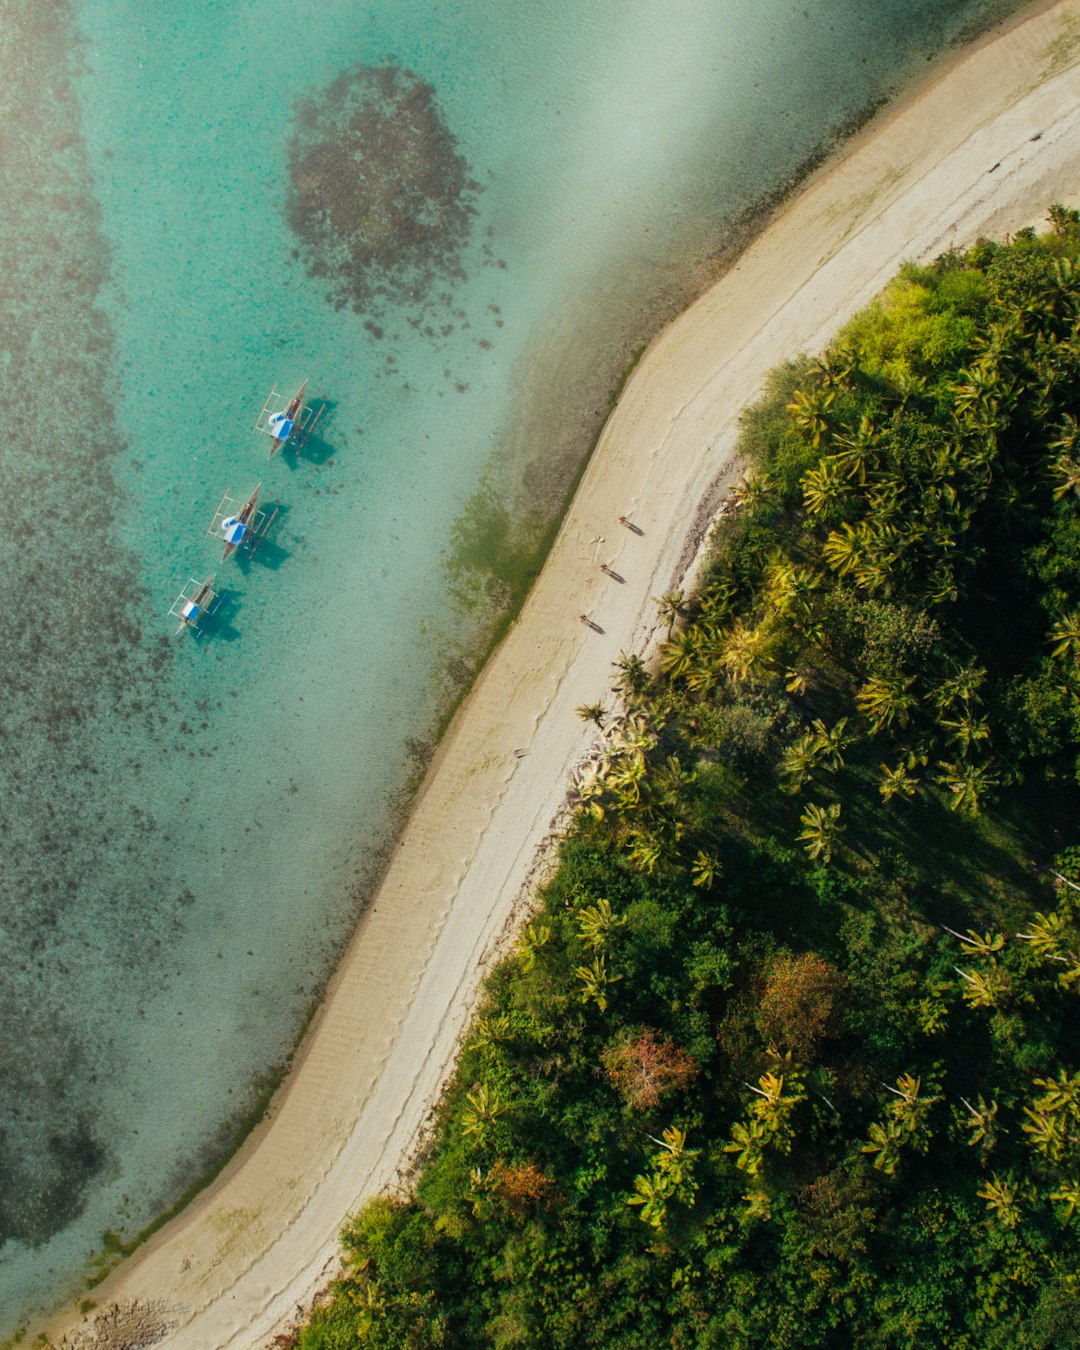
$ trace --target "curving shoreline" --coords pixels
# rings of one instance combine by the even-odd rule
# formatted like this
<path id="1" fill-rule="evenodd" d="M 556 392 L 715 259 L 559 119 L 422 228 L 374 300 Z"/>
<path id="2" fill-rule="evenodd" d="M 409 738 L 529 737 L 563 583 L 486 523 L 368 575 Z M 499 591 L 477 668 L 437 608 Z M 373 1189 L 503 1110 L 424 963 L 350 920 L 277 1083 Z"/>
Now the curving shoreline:
<path id="1" fill-rule="evenodd" d="M 397 1179 L 450 1066 L 490 948 L 515 909 L 564 797 L 568 773 L 590 739 L 573 708 L 606 692 L 619 650 L 642 650 L 655 629 L 653 597 L 679 584 L 688 522 L 708 492 L 734 472 L 735 420 L 771 367 L 801 349 L 819 349 L 846 318 L 872 298 L 904 258 L 930 258 L 951 246 L 1039 221 L 1052 200 L 1080 201 L 1080 0 L 1057 0 L 957 54 L 937 77 L 874 122 L 811 180 L 715 286 L 652 342 L 609 421 L 540 577 L 519 617 L 448 729 L 380 889 L 368 909 L 269 1116 L 216 1181 L 95 1292 L 99 1305 L 141 1299 L 173 1347 L 247 1347 L 265 1344 L 328 1279 L 337 1263 L 337 1226 L 359 1200 Z M 627 581 L 620 586 L 598 570 L 608 561 Z M 645 531 L 636 536 L 617 522 L 625 513 Z M 71 1313 L 54 1326 L 54 1336 L 79 1320 Z M 603 633 L 577 622 L 587 613 Z"/>

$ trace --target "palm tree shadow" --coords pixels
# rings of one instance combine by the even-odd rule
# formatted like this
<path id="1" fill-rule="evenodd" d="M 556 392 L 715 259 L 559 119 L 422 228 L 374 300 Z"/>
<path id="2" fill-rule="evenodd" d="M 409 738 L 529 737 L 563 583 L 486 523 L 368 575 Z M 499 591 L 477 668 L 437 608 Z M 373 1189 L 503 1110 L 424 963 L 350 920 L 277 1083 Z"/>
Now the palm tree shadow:
<path id="1" fill-rule="evenodd" d="M 331 461 L 335 453 L 335 449 L 330 439 L 335 412 L 338 405 L 336 401 L 321 400 L 320 409 L 316 409 L 318 420 L 312 432 L 299 448 L 291 443 L 282 451 L 282 457 L 289 466 L 294 469 L 305 463 L 321 467 Z"/>

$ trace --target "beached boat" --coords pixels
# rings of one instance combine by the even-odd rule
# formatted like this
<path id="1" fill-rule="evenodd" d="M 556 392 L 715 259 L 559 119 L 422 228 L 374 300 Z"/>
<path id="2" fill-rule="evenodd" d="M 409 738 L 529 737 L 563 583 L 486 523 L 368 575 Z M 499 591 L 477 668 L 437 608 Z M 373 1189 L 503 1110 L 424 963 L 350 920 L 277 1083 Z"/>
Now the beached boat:
<path id="1" fill-rule="evenodd" d="M 177 635 L 187 627 L 197 639 L 200 635 L 202 622 L 217 609 L 221 597 L 213 588 L 214 575 L 202 582 L 190 577 L 168 611 L 169 615 L 178 619 Z"/>
<path id="2" fill-rule="evenodd" d="M 231 489 L 227 488 L 207 531 L 207 536 L 224 541 L 223 563 L 240 547 L 253 554 L 261 543 L 278 512 L 278 507 L 269 513 L 259 510 L 257 505 L 261 484 L 259 484 L 247 500 L 240 504 L 229 495 Z"/>
<path id="3" fill-rule="evenodd" d="M 282 397 L 274 386 L 260 411 L 253 429 L 254 433 L 263 432 L 271 437 L 270 459 L 279 450 L 290 444 L 299 451 L 311 434 L 325 407 L 325 402 L 315 410 L 305 402 L 308 381 L 305 379 L 298 392 L 282 407 Z"/>

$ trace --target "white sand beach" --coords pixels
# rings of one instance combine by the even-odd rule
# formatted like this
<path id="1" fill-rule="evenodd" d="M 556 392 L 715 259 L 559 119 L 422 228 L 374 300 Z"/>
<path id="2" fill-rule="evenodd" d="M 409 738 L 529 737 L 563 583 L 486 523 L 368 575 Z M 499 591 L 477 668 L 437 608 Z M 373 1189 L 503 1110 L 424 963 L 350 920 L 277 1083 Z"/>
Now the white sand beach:
<path id="1" fill-rule="evenodd" d="M 494 943 L 527 907 L 530 881 L 591 736 L 574 709 L 607 696 L 620 651 L 642 652 L 658 633 L 654 597 L 681 585 L 689 559 L 688 540 L 701 506 L 738 475 L 733 460 L 739 414 L 758 394 L 768 370 L 799 351 L 820 351 L 843 322 L 876 295 L 904 260 L 927 260 L 954 246 L 1041 222 L 1051 202 L 1080 203 L 1080 0 L 1040 5 L 944 64 L 922 86 L 873 122 L 813 177 L 714 287 L 655 339 L 631 377 L 606 428 L 541 575 L 520 615 L 445 735 L 390 866 L 351 943 L 271 1113 L 215 1182 L 95 1291 L 98 1311 L 83 1323 L 73 1311 L 50 1329 L 57 1344 L 107 1346 L 160 1343 L 181 1350 L 239 1350 L 268 1345 L 335 1274 L 339 1225 L 363 1199 L 400 1180 L 449 1070 Z M 614 580 L 599 569 L 603 561 L 625 580 Z"/>

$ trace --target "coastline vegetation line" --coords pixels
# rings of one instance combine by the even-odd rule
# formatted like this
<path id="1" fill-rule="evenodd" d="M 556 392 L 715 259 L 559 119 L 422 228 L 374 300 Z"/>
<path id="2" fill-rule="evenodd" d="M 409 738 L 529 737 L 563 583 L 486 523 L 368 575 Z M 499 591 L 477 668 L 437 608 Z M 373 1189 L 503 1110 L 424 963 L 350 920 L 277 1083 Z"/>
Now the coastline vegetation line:
<path id="1" fill-rule="evenodd" d="M 306 1350 L 352 1347 L 804 1347 L 849 1344 L 1039 1347 L 1070 1344 L 1080 1313 L 1080 835 L 1080 213 L 1055 206 L 1047 235 L 1027 231 L 906 269 L 818 360 L 791 361 L 743 421 L 742 453 L 751 464 L 735 514 L 722 521 L 700 591 L 674 620 L 655 678 L 631 655 L 616 667 L 617 710 L 603 715 L 596 763 L 576 781 L 577 813 L 517 950 L 490 974 L 413 1195 L 369 1201 L 343 1232 L 345 1272 L 292 1342 Z"/>

